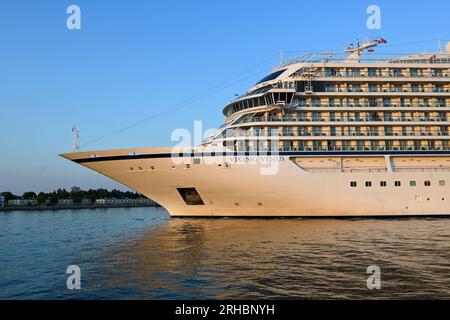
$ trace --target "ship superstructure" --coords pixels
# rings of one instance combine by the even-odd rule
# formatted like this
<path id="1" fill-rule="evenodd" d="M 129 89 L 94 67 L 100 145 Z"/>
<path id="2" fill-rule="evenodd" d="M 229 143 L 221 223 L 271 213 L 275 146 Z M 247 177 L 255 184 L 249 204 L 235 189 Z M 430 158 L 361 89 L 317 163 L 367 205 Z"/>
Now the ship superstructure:
<path id="1" fill-rule="evenodd" d="M 374 151 L 436 151 L 449 149 L 449 143 L 450 71 L 450 56 L 446 54 L 423 54 L 385 60 L 367 58 L 362 62 L 359 52 L 351 50 L 348 56 L 340 59 L 329 54 L 310 55 L 283 63 L 243 95 L 225 107 L 224 112 L 229 126 L 213 140 L 236 141 L 232 148 L 239 151 L 260 150 L 270 150 L 270 136 L 276 135 L 279 141 L 278 150 L 283 151 Z M 377 43 L 386 40 L 380 39 Z"/>

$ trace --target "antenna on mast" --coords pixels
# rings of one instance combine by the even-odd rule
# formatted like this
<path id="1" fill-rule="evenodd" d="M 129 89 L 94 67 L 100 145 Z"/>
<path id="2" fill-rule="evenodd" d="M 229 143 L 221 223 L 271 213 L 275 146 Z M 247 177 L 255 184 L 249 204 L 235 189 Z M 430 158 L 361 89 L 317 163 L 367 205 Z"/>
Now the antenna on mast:
<path id="1" fill-rule="evenodd" d="M 280 64 L 283 64 L 283 51 L 281 48 L 280 53 Z"/>
<path id="2" fill-rule="evenodd" d="M 370 52 L 374 52 L 372 48 L 377 46 L 380 44 L 385 44 L 388 42 L 383 38 L 379 38 L 371 41 L 365 40 L 361 45 L 358 39 L 357 44 L 356 48 L 351 44 L 346 45 L 344 49 L 347 54 L 347 60 L 354 60 L 359 62 L 360 60 L 360 55 L 366 50 Z"/>
<path id="3" fill-rule="evenodd" d="M 77 129 L 76 126 L 73 126 L 72 129 L 72 152 L 77 152 L 79 148 L 78 146 L 78 142 L 79 134 Z"/>

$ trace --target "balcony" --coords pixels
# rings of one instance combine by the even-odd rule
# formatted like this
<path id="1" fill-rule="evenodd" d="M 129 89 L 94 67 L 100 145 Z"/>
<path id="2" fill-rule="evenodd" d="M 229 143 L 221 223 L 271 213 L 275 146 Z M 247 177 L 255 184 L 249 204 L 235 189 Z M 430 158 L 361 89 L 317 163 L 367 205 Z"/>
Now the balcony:
<path id="1" fill-rule="evenodd" d="M 363 117 L 345 116 L 333 117 L 267 117 L 259 117 L 247 118 L 241 121 L 240 124 L 252 123 L 269 122 L 437 122 L 448 121 L 448 117 L 430 116 L 408 117 L 383 117 L 385 116 L 377 117 L 369 116 Z"/>
<path id="2" fill-rule="evenodd" d="M 393 137 L 413 139 L 426 139 L 429 137 L 449 137 L 449 131 L 435 130 L 431 129 L 423 130 L 414 129 L 414 130 L 403 130 L 392 130 L 386 131 L 380 130 L 376 131 L 356 130 L 345 130 L 345 132 L 337 132 L 317 130 L 310 131 L 308 130 L 300 130 L 297 132 L 280 132 L 276 130 L 262 130 L 258 132 L 250 130 L 231 130 L 226 133 L 225 138 L 259 138 L 261 137 L 273 139 L 280 137 L 302 138 L 309 137 L 334 137 L 347 138 L 376 137 L 381 139 Z"/>

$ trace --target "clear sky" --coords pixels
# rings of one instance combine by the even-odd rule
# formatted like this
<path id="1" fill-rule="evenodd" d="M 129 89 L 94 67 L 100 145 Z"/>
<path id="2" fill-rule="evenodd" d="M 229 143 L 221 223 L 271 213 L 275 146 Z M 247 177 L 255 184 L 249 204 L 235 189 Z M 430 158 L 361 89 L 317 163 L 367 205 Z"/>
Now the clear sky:
<path id="1" fill-rule="evenodd" d="M 223 123 L 222 108 L 235 94 L 243 92 L 279 62 L 278 52 L 283 49 L 289 58 L 307 51 L 340 50 L 344 44 L 366 37 L 385 37 L 388 41 L 387 52 L 411 52 L 437 49 L 437 38 L 450 39 L 450 4 L 449 0 L 369 1 L 289 1 L 233 1 L 193 1 L 53 0 L 28 1 L 18 0 L 1 0 L 0 8 L 0 191 L 49 191 L 61 187 L 79 186 L 83 188 L 118 187 L 114 182 L 56 155 L 71 150 L 71 126 L 79 127 L 82 150 L 134 147 L 157 147 L 175 145 L 170 139 L 172 131 L 178 128 L 193 129 L 194 120 L 202 120 L 205 128 L 218 127 Z M 68 30 L 66 26 L 66 7 L 76 3 L 81 9 L 81 30 Z M 381 30 L 368 30 L 366 8 L 373 3 L 381 7 Z M 113 136 L 109 134 L 143 119 L 149 120 Z M 165 112 L 175 105 L 183 106 L 172 112 Z"/>

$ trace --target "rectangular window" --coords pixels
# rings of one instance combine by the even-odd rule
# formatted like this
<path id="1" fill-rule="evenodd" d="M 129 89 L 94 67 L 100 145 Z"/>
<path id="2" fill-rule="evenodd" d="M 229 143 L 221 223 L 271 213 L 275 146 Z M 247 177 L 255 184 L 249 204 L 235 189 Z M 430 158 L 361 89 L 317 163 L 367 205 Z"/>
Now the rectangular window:
<path id="1" fill-rule="evenodd" d="M 439 182 L 439 186 L 445 186 L 445 180 L 440 180 Z"/>
<path id="2" fill-rule="evenodd" d="M 427 180 L 427 181 L 424 182 L 424 185 L 427 186 L 431 186 L 431 182 Z"/>
<path id="3" fill-rule="evenodd" d="M 199 165 L 201 162 L 202 161 L 198 158 L 194 158 L 194 165 Z"/>
<path id="4" fill-rule="evenodd" d="M 395 185 L 396 187 L 400 187 L 401 186 L 401 182 L 399 181 L 395 181 Z"/>
<path id="5" fill-rule="evenodd" d="M 351 187 L 356 187 L 357 185 L 356 181 L 352 181 L 350 184 Z"/>
<path id="6" fill-rule="evenodd" d="M 370 181 L 366 181 L 365 184 L 366 187 L 371 187 L 372 186 L 372 182 Z"/>
<path id="7" fill-rule="evenodd" d="M 204 203 L 202 199 L 198 193 L 195 188 L 177 188 L 178 191 L 181 196 L 187 205 L 204 205 Z"/>
<path id="8" fill-rule="evenodd" d="M 386 187 L 387 186 L 387 182 L 385 181 L 381 181 L 380 184 L 381 187 Z"/>
<path id="9" fill-rule="evenodd" d="M 411 187 L 415 187 L 416 185 L 416 181 L 410 181 L 409 183 Z"/>

